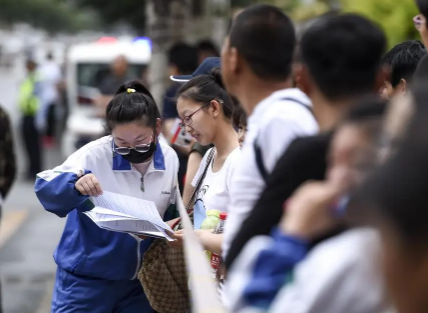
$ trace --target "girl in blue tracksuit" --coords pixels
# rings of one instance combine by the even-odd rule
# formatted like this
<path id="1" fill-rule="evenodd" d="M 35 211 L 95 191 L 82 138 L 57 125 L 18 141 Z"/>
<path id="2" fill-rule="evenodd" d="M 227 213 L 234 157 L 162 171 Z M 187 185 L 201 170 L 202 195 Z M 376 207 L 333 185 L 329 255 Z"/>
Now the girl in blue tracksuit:
<path id="1" fill-rule="evenodd" d="M 137 276 L 142 264 L 144 253 L 152 243 L 151 239 L 142 239 L 128 234 L 113 232 L 101 229 L 83 213 L 92 207 L 89 197 L 101 195 L 104 190 L 155 202 L 161 216 L 167 221 L 177 217 L 175 206 L 175 197 L 178 167 L 178 158 L 173 149 L 160 143 L 157 138 L 161 130 L 160 114 L 151 94 L 140 83 L 134 82 L 120 87 L 115 97 L 109 104 L 106 111 L 106 125 L 113 135 L 104 137 L 88 144 L 70 156 L 62 165 L 39 174 L 35 184 L 35 191 L 44 208 L 60 217 L 69 216 L 60 242 L 54 254 L 54 258 L 58 266 L 52 304 L 52 313 L 90 312 L 95 313 L 134 313 L 153 312 L 145 295 Z"/>

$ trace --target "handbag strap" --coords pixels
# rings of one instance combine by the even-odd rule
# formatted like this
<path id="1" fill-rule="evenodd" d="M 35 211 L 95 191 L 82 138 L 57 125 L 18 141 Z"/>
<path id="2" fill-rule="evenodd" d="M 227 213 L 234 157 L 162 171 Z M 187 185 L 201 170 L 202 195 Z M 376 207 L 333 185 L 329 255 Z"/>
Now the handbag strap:
<path id="1" fill-rule="evenodd" d="M 200 188 L 205 177 L 209 167 L 214 157 L 215 151 L 216 151 L 215 147 L 213 148 L 212 148 L 209 155 L 208 155 L 206 164 L 204 170 L 202 174 L 198 179 L 197 183 L 190 199 L 186 206 L 186 210 L 188 214 L 192 212 L 193 211 L 192 207 L 195 201 Z"/>
<path id="2" fill-rule="evenodd" d="M 187 205 L 186 206 L 186 211 L 190 218 L 193 212 L 193 205 L 199 190 L 204 179 L 206 175 L 208 168 L 210 165 L 213 159 L 215 152 L 215 146 L 210 152 L 210 154 L 208 155 L 206 164 L 204 170 L 202 174 L 198 179 L 197 183 L 190 199 Z M 180 218 L 171 228 L 175 231 L 181 229 L 182 225 L 182 219 Z"/>

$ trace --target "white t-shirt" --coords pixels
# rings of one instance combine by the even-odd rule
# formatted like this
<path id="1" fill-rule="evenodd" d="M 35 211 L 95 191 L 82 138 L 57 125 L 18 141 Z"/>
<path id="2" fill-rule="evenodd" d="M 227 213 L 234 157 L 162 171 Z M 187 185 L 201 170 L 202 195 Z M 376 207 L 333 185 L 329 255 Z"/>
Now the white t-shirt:
<path id="1" fill-rule="evenodd" d="M 59 99 L 59 93 L 57 87 L 62 78 L 61 70 L 59 65 L 52 61 L 48 61 L 41 66 L 39 70 L 41 75 L 42 81 L 41 87 L 42 91 L 42 98 L 43 102 L 47 105 L 52 104 L 56 104 Z"/>
<path id="2" fill-rule="evenodd" d="M 258 104 L 248 119 L 248 129 L 242 149 L 242 153 L 239 164 L 237 164 L 230 190 L 231 200 L 224 233 L 223 248 L 223 257 L 225 257 L 236 234 L 245 220 L 248 216 L 266 185 L 264 180 L 259 171 L 257 166 L 254 148 L 254 142 L 256 141 L 261 150 L 264 166 L 268 174 L 273 170 L 277 162 L 292 141 L 298 137 L 312 136 L 318 132 L 318 124 L 310 110 L 311 101 L 302 91 L 296 88 L 291 88 L 278 91 L 273 93 Z"/>
<path id="3" fill-rule="evenodd" d="M 230 199 L 229 187 L 235 166 L 240 156 L 240 149 L 239 147 L 232 151 L 225 161 L 223 166 L 219 171 L 215 172 L 212 171 L 213 161 L 212 161 L 208 168 L 206 175 L 202 183 L 197 195 L 194 208 L 194 219 L 195 229 L 199 229 L 202 222 L 206 215 L 205 213 L 209 210 L 217 210 L 221 212 L 227 212 Z M 195 188 L 206 167 L 207 159 L 212 149 L 210 149 L 205 155 L 196 174 L 192 184 Z"/>

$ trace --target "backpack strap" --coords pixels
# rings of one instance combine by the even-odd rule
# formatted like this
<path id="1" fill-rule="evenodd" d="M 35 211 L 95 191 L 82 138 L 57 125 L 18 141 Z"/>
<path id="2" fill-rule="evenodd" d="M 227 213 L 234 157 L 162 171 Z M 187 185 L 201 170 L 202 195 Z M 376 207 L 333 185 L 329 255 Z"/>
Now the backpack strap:
<path id="1" fill-rule="evenodd" d="M 260 174 L 265 182 L 266 184 L 268 176 L 268 173 L 264 164 L 262 152 L 260 147 L 258 143 L 258 135 L 254 141 L 253 146 L 253 148 L 255 153 L 255 157 L 256 165 Z M 300 101 L 290 97 L 279 99 L 282 101 L 290 101 L 296 103 L 300 105 L 306 109 L 311 113 L 311 115 L 315 117 L 312 108 L 306 104 Z"/>

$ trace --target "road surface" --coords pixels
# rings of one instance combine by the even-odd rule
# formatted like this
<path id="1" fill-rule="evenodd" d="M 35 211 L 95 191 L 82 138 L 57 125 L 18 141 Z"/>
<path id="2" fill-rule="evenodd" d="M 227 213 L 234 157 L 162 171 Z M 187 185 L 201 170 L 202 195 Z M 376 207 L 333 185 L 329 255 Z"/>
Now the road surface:
<path id="1" fill-rule="evenodd" d="M 61 219 L 52 214 L 45 212 L 38 201 L 33 190 L 33 184 L 23 181 L 21 177 L 24 167 L 24 155 L 18 130 L 19 120 L 19 113 L 16 108 L 17 87 L 22 76 L 22 68 L 17 67 L 10 70 L 0 69 L 0 102 L 10 114 L 15 129 L 16 149 L 20 174 L 3 208 L 2 217 L 2 223 L 0 229 L 0 271 L 1 275 L 4 313 L 50 313 L 50 303 L 56 266 L 53 260 L 52 255 L 62 232 L 66 219 Z M 45 168 L 50 168 L 62 162 L 58 149 L 51 150 L 45 150 Z"/>

